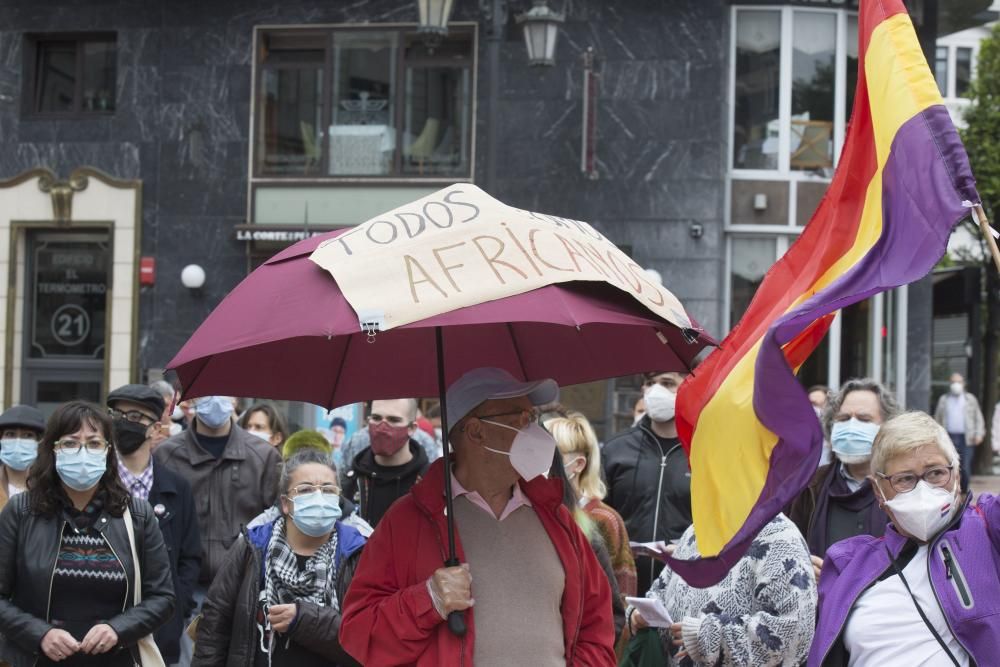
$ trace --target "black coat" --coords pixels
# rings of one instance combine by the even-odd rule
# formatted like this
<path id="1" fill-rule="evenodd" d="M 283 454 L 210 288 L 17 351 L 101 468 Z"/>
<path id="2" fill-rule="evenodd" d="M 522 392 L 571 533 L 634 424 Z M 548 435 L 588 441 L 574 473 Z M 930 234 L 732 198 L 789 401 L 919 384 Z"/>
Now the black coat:
<path id="1" fill-rule="evenodd" d="M 408 463 L 392 467 L 382 466 L 376 462 L 374 453 L 369 446 L 357 454 L 347 475 L 347 482 L 343 489 L 342 494 L 356 503 L 361 517 L 374 527 L 394 502 L 408 493 L 413 486 L 423 477 L 429 465 L 428 457 L 421 445 L 411 438 L 408 443 L 412 458 Z"/>
<path id="2" fill-rule="evenodd" d="M 54 627 L 47 620 L 52 578 L 65 521 L 61 515 L 42 515 L 31 513 L 28 501 L 29 493 L 21 493 L 9 502 L 0 514 L 0 648 L 0 658 L 7 661 L 14 667 L 30 667 L 39 657 L 42 637 Z M 132 601 L 135 580 L 132 552 L 123 517 L 115 517 L 105 509 L 95 521 L 94 527 L 102 533 L 124 566 L 129 593 L 125 610 L 107 622 L 117 633 L 120 644 L 130 647 L 168 621 L 173 611 L 175 600 L 167 554 L 161 533 L 149 503 L 131 498 L 129 505 L 133 518 L 142 576 L 140 606 L 133 606 Z"/>
<path id="3" fill-rule="evenodd" d="M 630 540 L 641 542 L 660 540 L 667 541 L 679 538 L 691 523 L 690 471 L 686 455 L 680 443 L 665 448 L 651 430 L 649 417 L 645 416 L 640 423 L 607 442 L 601 452 L 601 460 L 608 491 L 604 501 L 623 517 Z M 647 558 L 637 558 L 638 594 L 643 595 L 663 567 L 663 563 Z"/>
<path id="4" fill-rule="evenodd" d="M 259 599 L 262 588 L 263 560 L 273 525 L 263 525 L 244 532 L 227 554 L 226 560 L 207 593 L 197 631 L 192 667 L 253 667 L 264 654 L 261 650 L 261 639 L 257 626 L 257 615 L 260 608 Z M 291 640 L 318 656 L 326 656 L 330 665 L 357 666 L 356 662 L 342 648 L 339 641 L 342 605 L 361 554 L 358 542 L 364 543 L 357 530 L 337 524 L 341 542 L 338 548 L 346 548 L 344 541 L 347 532 L 352 532 L 352 551 L 342 559 L 336 574 L 336 593 L 339 603 L 335 606 L 319 606 L 310 602 L 298 601 L 295 620 L 286 635 L 276 635 L 273 640 L 280 642 Z"/>
<path id="5" fill-rule="evenodd" d="M 165 466 L 154 464 L 154 478 L 148 501 L 154 510 L 166 546 L 176 598 L 176 605 L 171 619 L 155 633 L 155 640 L 167 664 L 178 662 L 180 655 L 180 638 L 185 626 L 185 620 L 195 606 L 193 594 L 200 573 L 201 547 L 199 528 L 190 484 L 182 477 Z"/>

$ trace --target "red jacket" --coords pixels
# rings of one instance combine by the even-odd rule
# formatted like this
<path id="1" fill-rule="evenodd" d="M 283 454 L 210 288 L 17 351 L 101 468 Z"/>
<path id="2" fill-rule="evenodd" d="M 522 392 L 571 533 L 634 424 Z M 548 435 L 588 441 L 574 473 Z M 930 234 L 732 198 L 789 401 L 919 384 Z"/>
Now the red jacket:
<path id="1" fill-rule="evenodd" d="M 474 607 L 466 612 L 467 633 L 464 638 L 455 637 L 435 610 L 425 582 L 447 559 L 447 531 L 445 523 L 442 460 L 431 465 L 424 479 L 389 509 L 368 541 L 344 602 L 340 639 L 346 651 L 367 667 L 398 665 L 450 666 L 473 665 L 475 633 Z M 588 541 L 562 503 L 561 482 L 540 478 L 520 483 L 560 557 L 565 573 L 565 586 L 561 605 L 567 665 L 603 666 L 616 664 L 610 587 Z M 457 558 L 464 563 L 466 559 L 456 531 Z"/>

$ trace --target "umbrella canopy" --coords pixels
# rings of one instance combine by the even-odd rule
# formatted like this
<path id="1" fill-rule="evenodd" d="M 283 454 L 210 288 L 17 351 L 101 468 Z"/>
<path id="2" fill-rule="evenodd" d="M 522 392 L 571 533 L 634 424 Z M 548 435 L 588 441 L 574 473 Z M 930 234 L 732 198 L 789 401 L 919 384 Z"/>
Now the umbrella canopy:
<path id="1" fill-rule="evenodd" d="M 299 242 L 259 267 L 222 301 L 169 364 L 179 375 L 186 397 L 221 394 L 304 401 L 330 408 L 370 399 L 438 395 L 439 389 L 435 334 L 440 327 L 444 350 L 444 376 L 448 385 L 470 369 L 488 365 L 503 368 L 522 379 L 554 378 L 561 384 L 572 384 L 650 370 L 687 370 L 696 354 L 713 341 L 697 329 L 684 331 L 658 317 L 629 295 L 605 283 L 589 281 L 566 282 L 467 307 L 370 335 L 361 331 L 357 315 L 330 274 L 308 258 L 324 242 L 343 233 L 343 229 Z"/>

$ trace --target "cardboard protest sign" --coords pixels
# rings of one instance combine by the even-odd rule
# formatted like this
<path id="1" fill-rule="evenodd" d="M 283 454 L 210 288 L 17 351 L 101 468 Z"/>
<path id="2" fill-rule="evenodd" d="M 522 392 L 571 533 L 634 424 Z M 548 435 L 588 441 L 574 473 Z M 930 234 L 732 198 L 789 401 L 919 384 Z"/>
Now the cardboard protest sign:
<path id="1" fill-rule="evenodd" d="M 628 293 L 654 313 L 683 329 L 692 325 L 677 297 L 648 277 L 644 270 L 588 223 L 513 208 L 493 198 L 472 184 L 456 184 L 372 219 L 320 245 L 309 258 L 330 273 L 361 320 L 375 322 L 382 331 L 467 306 L 519 294 L 551 284 L 577 280 L 604 281 Z"/>

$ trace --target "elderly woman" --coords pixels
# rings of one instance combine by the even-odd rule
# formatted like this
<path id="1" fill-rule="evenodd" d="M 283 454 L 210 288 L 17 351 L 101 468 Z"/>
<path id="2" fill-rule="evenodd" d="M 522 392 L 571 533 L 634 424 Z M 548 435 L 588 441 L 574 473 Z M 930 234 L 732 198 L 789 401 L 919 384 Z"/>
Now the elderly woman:
<path id="1" fill-rule="evenodd" d="M 672 627 L 660 630 L 662 643 L 671 665 L 739 666 L 799 665 L 806 659 L 813 636 L 816 605 L 816 585 L 806 545 L 796 526 L 783 514 L 779 514 L 764 527 L 753 541 L 746 555 L 734 565 L 722 582 L 707 588 L 692 587 L 668 567 L 664 568 L 645 597 L 659 599 L 675 622 Z M 691 525 L 679 539 L 673 555 L 681 559 L 693 559 L 699 556 L 694 530 Z M 641 613 L 630 607 L 626 613 L 628 632 L 633 633 L 649 626 Z"/>
<path id="2" fill-rule="evenodd" d="M 831 546 L 821 574 L 818 626 L 808 665 L 878 665 L 882 667 L 922 665 L 993 665 L 1000 654 L 1000 581 L 997 574 L 1000 561 L 1000 508 L 994 496 L 984 494 L 973 504 L 970 496 L 962 503 L 959 491 L 959 456 L 943 428 L 927 414 L 913 411 L 884 422 L 873 444 L 870 479 L 891 522 L 882 540 L 862 534 Z"/>
<path id="3" fill-rule="evenodd" d="M 227 560 L 208 591 L 198 629 L 193 665 L 210 666 L 294 665 L 298 667 L 327 667 L 356 664 L 340 647 L 341 606 L 365 541 L 357 530 L 342 522 L 336 471 L 326 453 L 306 447 L 285 460 L 280 482 L 281 514 L 272 521 L 248 529 L 229 552 Z"/>

